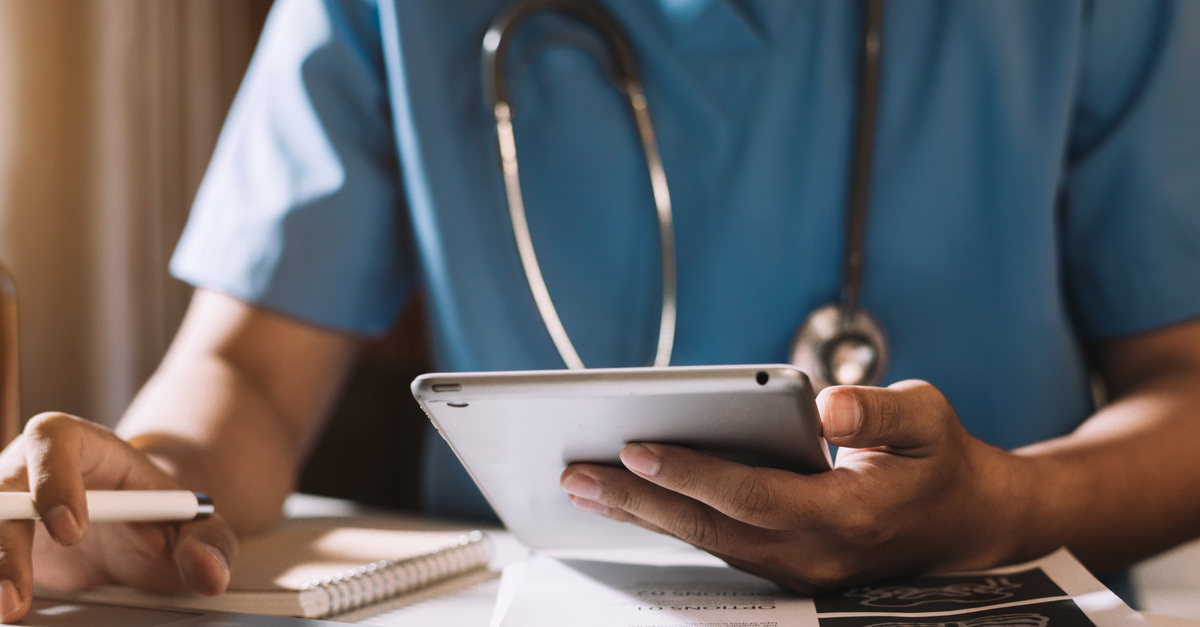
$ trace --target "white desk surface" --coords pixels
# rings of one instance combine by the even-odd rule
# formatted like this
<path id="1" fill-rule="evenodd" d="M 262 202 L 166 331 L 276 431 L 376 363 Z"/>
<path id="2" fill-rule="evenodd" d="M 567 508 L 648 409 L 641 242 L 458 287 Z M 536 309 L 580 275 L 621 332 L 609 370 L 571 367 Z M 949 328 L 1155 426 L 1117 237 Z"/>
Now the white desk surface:
<path id="1" fill-rule="evenodd" d="M 1150 623 L 1154 627 L 1195 627 L 1200 626 L 1200 621 L 1192 619 L 1151 613 L 1143 613 L 1143 615 Z"/>
<path id="2" fill-rule="evenodd" d="M 423 627 L 429 625 L 438 625 L 444 627 L 482 627 L 489 624 L 499 582 L 496 572 L 465 582 L 452 582 L 431 588 L 415 596 L 409 596 L 390 605 L 379 606 L 368 613 L 343 615 L 338 621 L 383 627 Z M 351 502 L 329 498 L 297 494 L 288 499 L 284 509 L 288 516 L 352 516 L 370 511 Z M 1200 620 L 1157 613 L 1142 613 L 1153 627 L 1200 627 Z M 510 536 L 500 533 L 498 537 L 498 563 L 503 563 L 520 558 L 523 548 Z M 1196 589 L 1196 596 L 1200 598 L 1200 589 Z"/>

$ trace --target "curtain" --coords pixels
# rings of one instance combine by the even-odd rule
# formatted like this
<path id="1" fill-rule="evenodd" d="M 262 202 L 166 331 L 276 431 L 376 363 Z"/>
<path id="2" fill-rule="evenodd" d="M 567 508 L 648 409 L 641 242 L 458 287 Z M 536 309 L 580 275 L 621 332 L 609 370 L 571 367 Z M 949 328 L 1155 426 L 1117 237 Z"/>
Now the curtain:
<path id="1" fill-rule="evenodd" d="M 22 416 L 56 409 L 112 425 L 157 364 L 181 320 L 191 289 L 167 275 L 167 263 L 212 150 L 221 124 L 250 57 L 271 0 L 0 0 L 0 261 L 13 273 L 18 287 Z"/>

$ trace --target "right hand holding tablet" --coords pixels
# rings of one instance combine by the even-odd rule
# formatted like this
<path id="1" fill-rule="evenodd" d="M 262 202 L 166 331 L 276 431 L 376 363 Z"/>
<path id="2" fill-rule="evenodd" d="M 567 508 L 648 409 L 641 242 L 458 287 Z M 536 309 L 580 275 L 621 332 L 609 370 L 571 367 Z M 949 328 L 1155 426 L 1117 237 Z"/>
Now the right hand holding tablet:
<path id="1" fill-rule="evenodd" d="M 42 521 L 22 520 L 0 521 L 0 621 L 7 622 L 22 618 L 30 605 L 33 581 L 56 590 L 77 590 L 104 584 L 121 583 L 152 592 L 221 594 L 229 582 L 229 566 L 237 548 L 236 534 L 220 515 L 185 523 L 118 523 L 89 526 L 85 496 L 85 489 L 128 490 L 153 490 L 180 489 L 178 483 L 144 454 L 106 428 L 66 414 L 46 412 L 31 419 L 21 435 L 0 454 L 0 491 L 31 491 Z"/>

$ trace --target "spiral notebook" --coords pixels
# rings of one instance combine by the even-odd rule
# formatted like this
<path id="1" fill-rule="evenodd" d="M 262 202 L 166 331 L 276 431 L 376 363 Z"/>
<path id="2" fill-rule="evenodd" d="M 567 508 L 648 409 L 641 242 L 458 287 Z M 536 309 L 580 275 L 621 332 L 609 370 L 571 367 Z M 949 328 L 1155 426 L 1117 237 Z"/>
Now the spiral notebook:
<path id="1" fill-rule="evenodd" d="M 435 525 L 390 517 L 346 518 L 289 518 L 264 534 L 245 540 L 241 545 L 227 593 L 216 597 L 196 595 L 160 596 L 122 587 L 104 587 L 71 596 L 80 600 L 158 608 L 171 607 L 315 618 L 327 618 L 387 601 L 486 569 L 493 553 L 489 535 L 477 530 L 448 530 Z"/>

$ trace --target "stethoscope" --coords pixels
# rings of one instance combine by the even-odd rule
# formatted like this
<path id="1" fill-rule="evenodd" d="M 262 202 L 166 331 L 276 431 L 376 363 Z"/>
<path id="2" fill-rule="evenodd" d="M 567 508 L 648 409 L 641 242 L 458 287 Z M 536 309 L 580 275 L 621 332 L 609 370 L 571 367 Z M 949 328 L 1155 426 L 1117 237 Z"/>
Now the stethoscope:
<path id="1" fill-rule="evenodd" d="M 605 11 L 588 0 L 524 0 L 504 10 L 496 18 L 483 38 L 483 87 L 495 119 L 506 196 L 520 260 L 541 317 L 556 348 L 568 368 L 581 370 L 585 367 L 559 318 L 538 264 L 524 209 L 512 119 L 514 115 L 505 74 L 510 36 L 531 14 L 550 9 L 590 26 L 602 38 L 613 59 L 613 83 L 627 96 L 645 156 L 657 215 L 662 271 L 662 306 L 654 366 L 669 365 L 674 342 L 677 305 L 675 254 L 672 207 L 667 182 L 633 51 L 617 21 Z M 888 342 L 880 324 L 860 306 L 866 223 L 879 88 L 882 17 L 882 0 L 866 0 L 863 27 L 862 57 L 858 89 L 854 156 L 847 205 L 847 225 L 840 300 L 815 309 L 795 332 L 789 352 L 790 362 L 808 374 L 817 390 L 830 385 L 871 385 L 879 383 L 889 360 Z"/>

